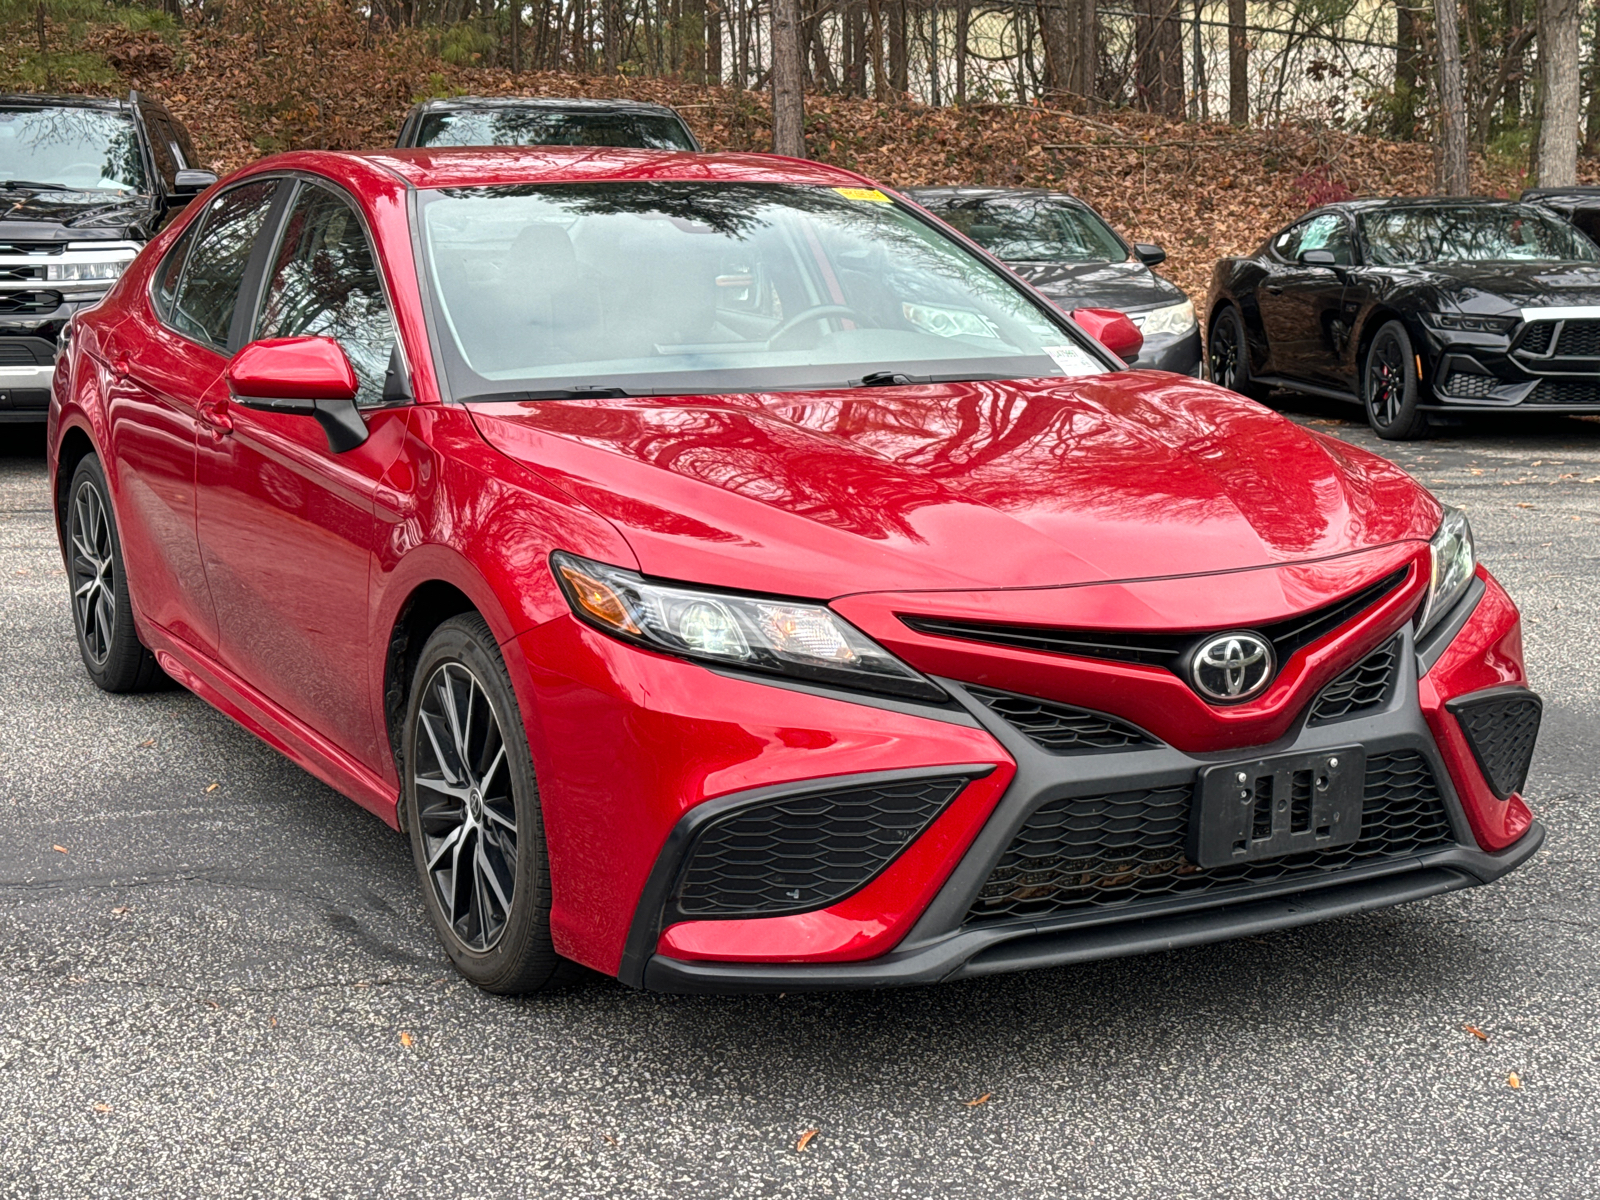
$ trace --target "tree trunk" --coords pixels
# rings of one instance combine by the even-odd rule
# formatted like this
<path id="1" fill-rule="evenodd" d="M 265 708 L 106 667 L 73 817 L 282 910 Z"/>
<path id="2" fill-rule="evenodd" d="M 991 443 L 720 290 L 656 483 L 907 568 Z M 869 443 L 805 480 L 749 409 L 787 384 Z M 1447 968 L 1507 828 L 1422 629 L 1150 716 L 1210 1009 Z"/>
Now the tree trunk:
<path id="1" fill-rule="evenodd" d="M 680 25 L 681 59 L 680 69 L 687 80 L 694 83 L 704 83 L 706 48 L 706 0 L 682 0 Z"/>
<path id="2" fill-rule="evenodd" d="M 723 32 L 724 26 L 721 0 L 707 0 L 707 24 L 705 44 L 707 81 L 715 85 L 721 85 L 723 78 Z"/>
<path id="3" fill-rule="evenodd" d="M 939 57 L 940 40 L 938 19 L 939 13 L 937 0 L 933 0 L 929 7 L 929 67 L 930 101 L 933 106 L 941 105 L 940 88 Z"/>
<path id="4" fill-rule="evenodd" d="M 1075 64 L 1073 18 L 1077 13 L 1058 0 L 1036 0 L 1045 53 L 1044 89 L 1048 93 L 1060 94 L 1072 91 Z"/>
<path id="5" fill-rule="evenodd" d="M 1228 0 L 1229 98 L 1229 121 L 1237 126 L 1248 123 L 1248 61 L 1247 0 Z"/>
<path id="6" fill-rule="evenodd" d="M 889 97 L 888 79 L 886 74 L 884 56 L 884 26 L 882 16 L 882 0 L 869 0 L 871 53 L 873 74 L 873 98 L 880 103 L 886 102 Z"/>
<path id="7" fill-rule="evenodd" d="M 1194 0 L 1192 27 L 1192 100 L 1190 108 L 1190 118 L 1204 122 L 1209 119 L 1202 21 L 1204 0 Z"/>
<path id="8" fill-rule="evenodd" d="M 1597 16 L 1594 41 L 1592 45 L 1589 72 L 1589 105 L 1585 125 L 1584 150 L 1585 155 L 1593 155 L 1600 151 L 1600 16 Z"/>
<path id="9" fill-rule="evenodd" d="M 1098 0 L 1080 0 L 1077 24 L 1079 39 L 1077 59 L 1077 72 L 1072 88 L 1081 96 L 1085 98 L 1086 106 L 1092 110 L 1099 98 L 1098 71 Z"/>
<path id="10" fill-rule="evenodd" d="M 772 0 L 771 34 L 772 70 L 772 105 L 773 153 L 799 158 L 805 157 L 801 51 L 798 0 Z"/>
<path id="11" fill-rule="evenodd" d="M 1443 195 L 1462 196 L 1470 194 L 1471 187 L 1459 25 L 1458 0 L 1435 0 L 1435 21 L 1438 44 L 1436 58 L 1439 125 L 1438 192 Z"/>
<path id="12" fill-rule="evenodd" d="M 1522 87 L 1525 53 L 1523 49 L 1514 47 L 1509 54 L 1501 114 L 1502 124 L 1513 127 L 1521 124 L 1522 110 Z M 1506 37 L 1514 42 L 1525 21 L 1524 0 L 1504 0 L 1503 13 L 1503 25 Z"/>
<path id="13" fill-rule="evenodd" d="M 891 88 L 899 96 L 909 91 L 909 59 L 907 33 L 907 0 L 890 0 L 889 29 L 889 67 Z"/>
<path id="14" fill-rule="evenodd" d="M 1542 109 L 1542 117 L 1539 129 L 1538 182 L 1541 186 L 1571 186 L 1576 184 L 1576 163 L 1579 132 L 1579 35 L 1580 21 L 1577 0 L 1538 0 L 1537 10 Z"/>
<path id="15" fill-rule="evenodd" d="M 970 0 L 957 0 L 955 12 L 955 28 L 954 32 L 955 48 L 955 100 L 958 105 L 966 103 L 967 79 L 967 65 L 970 25 Z"/>
<path id="16" fill-rule="evenodd" d="M 1184 109 L 1182 33 L 1176 10 L 1177 0 L 1142 0 L 1136 27 L 1136 82 L 1145 110 L 1181 119 Z"/>
<path id="17" fill-rule="evenodd" d="M 509 7 L 510 25 L 510 47 L 511 67 L 513 74 L 520 74 L 522 70 L 521 26 L 522 22 L 522 0 L 513 0 Z"/>
<path id="18" fill-rule="evenodd" d="M 1419 62 L 1416 12 L 1403 0 L 1397 9 L 1394 105 L 1392 132 L 1398 140 L 1411 140 L 1416 135 L 1416 112 L 1419 77 Z"/>

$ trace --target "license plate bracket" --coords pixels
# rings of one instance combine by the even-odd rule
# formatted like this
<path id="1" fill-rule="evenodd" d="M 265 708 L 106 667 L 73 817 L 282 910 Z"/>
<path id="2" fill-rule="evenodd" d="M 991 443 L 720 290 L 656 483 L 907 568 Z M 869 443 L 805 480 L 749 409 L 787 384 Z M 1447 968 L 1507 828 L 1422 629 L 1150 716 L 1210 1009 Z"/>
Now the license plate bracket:
<path id="1" fill-rule="evenodd" d="M 1188 860 L 1202 868 L 1222 867 L 1303 852 L 1338 848 L 1356 842 L 1361 832 L 1366 752 L 1355 744 L 1315 752 L 1279 755 L 1200 769 L 1187 843 Z"/>

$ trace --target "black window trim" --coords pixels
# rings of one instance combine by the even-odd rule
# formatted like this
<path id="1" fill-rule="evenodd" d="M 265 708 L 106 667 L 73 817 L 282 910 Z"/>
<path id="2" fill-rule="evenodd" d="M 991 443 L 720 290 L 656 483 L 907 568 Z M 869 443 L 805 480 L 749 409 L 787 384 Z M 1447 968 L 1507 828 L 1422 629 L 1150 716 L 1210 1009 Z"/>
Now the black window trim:
<path id="1" fill-rule="evenodd" d="M 182 230 L 167 251 L 169 255 L 177 250 L 178 244 L 198 225 L 197 238 L 204 233 L 204 224 L 223 198 L 242 187 L 271 181 L 277 185 L 267 205 L 267 214 L 262 232 L 275 227 L 277 216 L 274 210 L 286 192 L 282 185 L 287 176 L 269 173 L 246 176 L 217 194 Z M 231 344 L 239 315 L 239 307 L 236 303 L 227 344 L 222 346 L 197 338 L 178 328 L 163 311 L 156 295 L 162 268 L 168 255 L 163 256 L 161 263 L 151 277 L 146 298 L 159 324 L 174 335 L 189 343 L 218 355 L 227 361 L 238 349 Z M 189 270 L 188 253 L 194 248 L 192 243 L 185 249 L 185 261 L 174 290 L 174 299 L 180 295 Z M 250 259 L 240 285 L 240 296 L 244 296 L 261 238 L 259 233 L 257 246 L 252 248 Z"/>
<path id="2" fill-rule="evenodd" d="M 316 187 L 331 193 L 346 205 L 355 217 L 372 253 L 373 266 L 384 294 L 394 332 L 394 344 L 397 349 L 409 397 L 359 406 L 363 413 L 415 404 L 410 357 L 405 347 L 392 289 L 383 266 L 376 238 L 355 196 L 335 181 L 312 172 L 296 170 L 284 173 L 280 178 L 291 186 L 281 187 L 274 203 L 282 202 L 275 212 L 269 213 L 269 225 L 263 228 L 241 286 L 241 304 L 236 309 L 229 339 L 229 358 L 253 339 L 269 283 L 268 268 L 276 260 L 286 228 L 289 214 L 304 188 Z M 251 296 L 247 321 L 241 326 L 245 295 Z"/>
<path id="3" fill-rule="evenodd" d="M 1336 206 L 1324 206 L 1306 214 L 1282 228 L 1267 240 L 1268 255 L 1279 263 L 1290 266 L 1301 266 L 1297 258 L 1287 258 L 1278 249 L 1277 244 L 1284 235 L 1323 216 L 1334 215 L 1342 219 L 1349 237 L 1352 254 L 1356 261 L 1347 266 L 1363 266 L 1365 256 L 1360 236 L 1359 226 L 1347 210 Z"/>

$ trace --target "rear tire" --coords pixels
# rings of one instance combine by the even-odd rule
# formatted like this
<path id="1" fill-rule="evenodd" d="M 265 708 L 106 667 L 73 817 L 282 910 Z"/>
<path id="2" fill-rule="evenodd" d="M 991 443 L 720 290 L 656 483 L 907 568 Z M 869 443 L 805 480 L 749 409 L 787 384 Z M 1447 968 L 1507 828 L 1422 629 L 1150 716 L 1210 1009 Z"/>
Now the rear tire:
<path id="1" fill-rule="evenodd" d="M 554 952 L 549 922 L 551 891 L 540 802 L 526 736 L 504 661 L 486 622 L 476 613 L 451 618 L 438 628 L 424 646 L 414 674 L 404 730 L 403 804 L 426 905 L 437 933 L 459 973 L 480 987 L 499 994 L 531 993 L 567 982 L 578 970 Z"/>
<path id="2" fill-rule="evenodd" d="M 1401 321 L 1391 320 L 1380 327 L 1369 346 L 1362 374 L 1362 398 L 1369 425 L 1379 437 L 1388 440 L 1414 440 L 1427 436 L 1429 431 L 1428 413 L 1419 410 L 1421 387 L 1416 366 L 1416 356 L 1408 333 Z"/>
<path id="3" fill-rule="evenodd" d="M 1212 324 L 1210 336 L 1207 340 L 1207 361 L 1208 375 L 1211 381 L 1236 393 L 1264 403 L 1269 389 L 1253 382 L 1250 375 L 1248 343 L 1240 313 L 1231 304 L 1222 309 Z"/>
<path id="4" fill-rule="evenodd" d="M 76 635 L 85 669 L 97 688 L 114 694 L 157 690 L 170 684 L 151 652 L 140 641 L 135 628 L 119 536 L 104 473 L 98 458 L 91 453 L 78 462 L 68 489 L 65 521 L 68 575 L 72 592 L 72 610 Z"/>

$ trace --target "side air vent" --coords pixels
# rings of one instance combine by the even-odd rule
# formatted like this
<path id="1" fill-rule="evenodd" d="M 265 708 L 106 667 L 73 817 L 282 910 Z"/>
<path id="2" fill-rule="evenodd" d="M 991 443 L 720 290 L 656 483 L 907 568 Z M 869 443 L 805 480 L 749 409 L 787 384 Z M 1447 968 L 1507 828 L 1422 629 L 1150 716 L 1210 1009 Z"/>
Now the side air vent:
<path id="1" fill-rule="evenodd" d="M 1077 754 L 1151 747 L 1162 743 L 1137 727 L 1112 717 L 1060 703 L 1002 691 L 966 685 L 966 691 L 1044 750 L 1057 754 Z"/>
<path id="2" fill-rule="evenodd" d="M 899 613 L 899 619 L 910 628 L 923 633 L 1089 658 L 1160 666 L 1175 671 L 1185 652 L 1210 633 L 1171 634 L 1067 629 L 1042 626 L 1014 626 Z M 1297 651 L 1345 624 L 1402 584 L 1411 568 L 1403 568 L 1331 605 L 1278 622 L 1253 627 L 1272 642 L 1280 668 Z"/>
<path id="3" fill-rule="evenodd" d="M 676 899 L 677 913 L 684 917 L 767 916 L 823 908 L 863 887 L 919 836 L 970 781 L 965 774 L 807 793 L 742 807 L 715 818 L 700 830 L 687 859 Z"/>
<path id="4" fill-rule="evenodd" d="M 1308 720 L 1312 725 L 1334 721 L 1384 706 L 1390 697 L 1398 660 L 1399 640 L 1395 639 L 1369 655 L 1325 687 L 1314 702 Z"/>
<path id="5" fill-rule="evenodd" d="M 1536 694 L 1521 688 L 1509 688 L 1450 701 L 1446 706 L 1456 717 L 1493 793 L 1502 800 L 1521 790 L 1525 784 L 1542 717 L 1542 703 Z"/>

